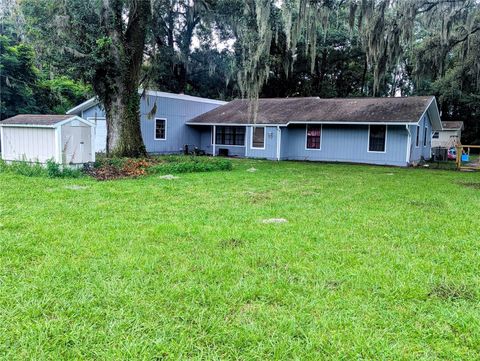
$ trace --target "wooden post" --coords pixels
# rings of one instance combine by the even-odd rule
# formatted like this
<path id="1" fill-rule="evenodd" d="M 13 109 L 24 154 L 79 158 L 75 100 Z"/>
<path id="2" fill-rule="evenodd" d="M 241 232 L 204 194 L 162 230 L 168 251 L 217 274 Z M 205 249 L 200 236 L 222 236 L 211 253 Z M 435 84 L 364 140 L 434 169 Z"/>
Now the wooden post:
<path id="1" fill-rule="evenodd" d="M 456 166 L 457 170 L 460 170 L 461 166 L 461 159 L 463 148 L 463 147 L 457 145 L 456 150 Z"/>

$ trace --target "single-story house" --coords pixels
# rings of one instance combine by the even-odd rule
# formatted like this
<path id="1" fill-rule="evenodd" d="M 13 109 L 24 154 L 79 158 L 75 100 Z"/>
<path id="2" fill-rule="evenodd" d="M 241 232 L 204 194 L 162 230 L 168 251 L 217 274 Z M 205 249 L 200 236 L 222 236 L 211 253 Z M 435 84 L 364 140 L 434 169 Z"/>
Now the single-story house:
<path id="1" fill-rule="evenodd" d="M 464 123 L 461 121 L 446 121 L 442 123 L 442 130 L 435 131 L 432 137 L 432 147 L 435 148 L 439 147 L 442 148 L 449 148 L 461 144 L 461 138 L 462 132 L 464 128 Z"/>
<path id="2" fill-rule="evenodd" d="M 22 161 L 46 163 L 49 159 L 61 164 L 79 165 L 95 161 L 94 138 L 94 124 L 82 118 L 72 115 L 27 115 L 19 115 L 0 121 L 1 158 L 6 161 Z"/>
<path id="3" fill-rule="evenodd" d="M 236 100 L 200 115 L 188 121 L 186 125 L 196 129 L 200 134 L 200 148 L 211 154 L 226 154 L 247 157 L 280 160 L 297 160 L 365 163 L 385 165 L 405 166 L 431 157 L 431 140 L 433 132 L 441 130 L 442 126 L 435 96 L 420 96 L 418 97 L 322 99 L 316 97 L 277 99 L 259 99 L 255 125 L 252 122 L 251 107 L 247 100 Z"/>
<path id="4" fill-rule="evenodd" d="M 222 101 L 186 95 L 149 90 L 139 91 L 142 96 L 140 102 L 141 124 L 141 133 L 148 153 L 176 153 L 182 150 L 185 145 L 192 147 L 199 146 L 199 132 L 192 127 L 186 126 L 186 122 L 198 115 L 202 114 L 227 103 Z M 106 142 L 107 132 L 105 112 L 96 98 L 92 98 L 68 111 L 67 114 L 79 116 L 95 124 L 95 151 L 101 153 L 106 151 Z"/>
<path id="5" fill-rule="evenodd" d="M 148 91 L 141 99 L 141 131 L 148 153 L 173 153 L 181 151 L 185 145 L 203 150 L 208 154 L 270 159 L 275 160 L 298 160 L 365 163 L 386 165 L 405 166 L 431 157 L 431 140 L 433 132 L 442 129 L 437 103 L 434 96 L 386 98 L 321 99 L 317 97 L 276 99 L 259 99 L 255 125 L 252 121 L 251 107 L 248 100 L 235 100 L 228 103 L 216 100 L 162 92 Z M 94 98 L 68 111 L 97 124 L 96 151 L 104 151 L 106 139 L 105 112 Z"/>

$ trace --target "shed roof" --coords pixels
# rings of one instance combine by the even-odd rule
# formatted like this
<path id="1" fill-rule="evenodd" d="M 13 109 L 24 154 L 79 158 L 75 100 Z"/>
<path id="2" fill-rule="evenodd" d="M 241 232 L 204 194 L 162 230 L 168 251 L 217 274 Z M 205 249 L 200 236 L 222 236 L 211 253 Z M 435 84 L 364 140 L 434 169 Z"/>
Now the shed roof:
<path id="1" fill-rule="evenodd" d="M 47 126 L 51 126 L 69 119 L 74 118 L 74 116 L 70 115 L 43 115 L 25 114 L 21 114 L 23 115 L 18 115 L 4 120 L 0 122 L 0 125 L 24 125 Z"/>
<path id="2" fill-rule="evenodd" d="M 446 130 L 456 130 L 463 129 L 463 122 L 461 121 L 444 121 L 446 122 L 442 122 L 443 129 Z"/>
<path id="3" fill-rule="evenodd" d="M 344 98 L 322 99 L 317 97 L 299 98 L 281 98 L 259 99 L 256 123 L 261 124 L 286 125 L 290 123 L 314 122 L 333 123 L 417 123 L 422 116 L 434 101 L 434 96 L 417 96 L 413 97 L 375 98 Z M 189 124 L 247 124 L 252 123 L 248 100 L 241 99 L 234 101 L 191 119 Z"/>

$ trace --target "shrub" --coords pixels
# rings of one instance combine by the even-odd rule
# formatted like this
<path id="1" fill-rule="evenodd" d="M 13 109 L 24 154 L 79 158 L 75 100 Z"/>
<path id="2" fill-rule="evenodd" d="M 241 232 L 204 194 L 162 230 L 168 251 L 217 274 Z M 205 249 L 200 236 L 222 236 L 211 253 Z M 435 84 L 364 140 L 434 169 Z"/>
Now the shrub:
<path id="1" fill-rule="evenodd" d="M 56 163 L 52 160 L 48 160 L 46 166 L 37 162 L 36 163 L 32 163 L 25 161 L 16 161 L 9 164 L 1 160 L 0 167 L 0 172 L 9 172 L 25 176 L 32 177 L 69 178 L 78 178 L 83 174 L 80 170 L 67 167 L 62 167 L 60 164 Z"/>
<path id="2" fill-rule="evenodd" d="M 161 173 L 165 174 L 168 173 L 179 173 L 200 172 L 221 171 L 232 170 L 232 164 L 230 160 L 226 159 L 200 158 L 193 157 L 189 160 L 184 157 L 182 161 L 176 162 L 171 161 L 171 159 L 165 163 L 154 165 L 148 168 L 148 173 L 154 174 Z"/>

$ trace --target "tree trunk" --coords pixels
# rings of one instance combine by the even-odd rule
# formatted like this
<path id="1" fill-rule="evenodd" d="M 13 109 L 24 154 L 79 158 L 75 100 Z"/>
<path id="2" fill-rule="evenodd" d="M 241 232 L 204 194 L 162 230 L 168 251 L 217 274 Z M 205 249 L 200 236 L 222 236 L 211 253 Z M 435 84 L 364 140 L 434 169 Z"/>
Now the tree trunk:
<path id="1" fill-rule="evenodd" d="M 125 89 L 119 92 L 117 96 L 113 98 L 111 104 L 105 106 L 107 122 L 107 154 L 110 156 L 142 157 L 146 155 L 146 151 L 141 134 L 140 123 L 140 97 L 136 86 L 131 88 L 133 89 Z"/>
<path id="2" fill-rule="evenodd" d="M 111 49 L 111 56 L 115 65 L 114 74 L 110 87 L 104 94 L 103 100 L 105 108 L 107 121 L 107 152 L 108 156 L 132 157 L 141 157 L 146 155 L 146 151 L 141 134 L 140 119 L 140 97 L 138 92 L 145 42 L 147 25 L 150 19 L 150 0 L 131 0 L 128 18 L 128 23 L 124 32 L 122 27 L 118 25 L 122 19 L 123 13 L 116 13 L 116 25 L 111 30 L 110 35 L 113 41 Z"/>

